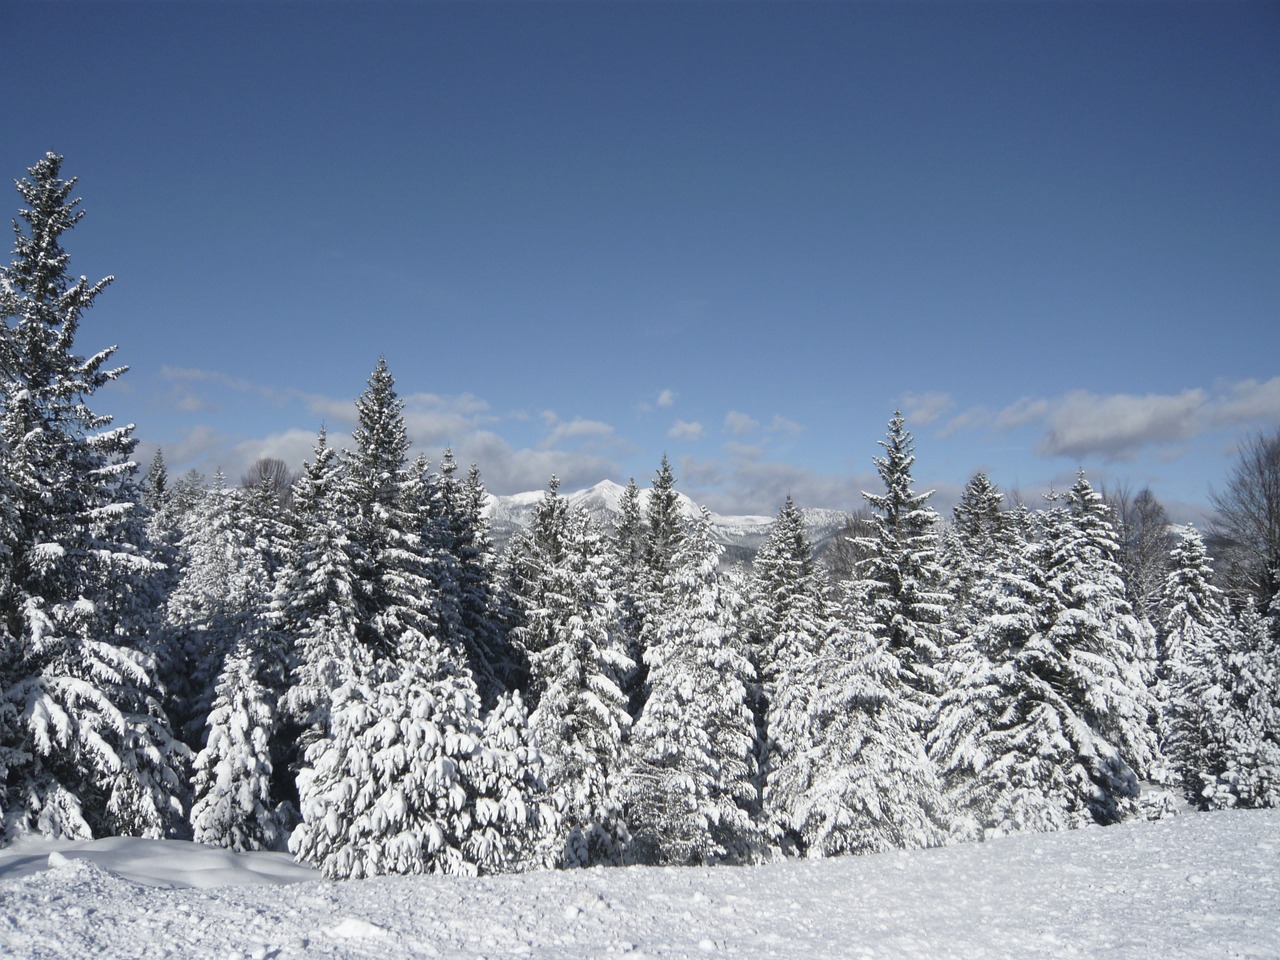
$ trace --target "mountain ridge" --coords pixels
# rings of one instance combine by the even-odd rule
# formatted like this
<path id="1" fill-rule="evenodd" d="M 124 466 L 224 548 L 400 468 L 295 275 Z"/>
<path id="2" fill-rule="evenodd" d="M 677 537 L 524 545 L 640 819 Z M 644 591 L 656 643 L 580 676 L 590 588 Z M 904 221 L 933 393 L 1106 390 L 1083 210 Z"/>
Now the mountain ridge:
<path id="1" fill-rule="evenodd" d="M 731 565 L 748 565 L 772 531 L 777 517 L 758 515 L 726 515 L 709 512 L 712 537 L 725 548 L 725 562 Z M 545 491 L 529 491 L 508 495 L 488 494 L 482 514 L 489 520 L 494 543 L 502 545 L 518 532 L 528 527 L 534 511 L 545 495 Z M 612 532 L 620 512 L 625 486 L 609 479 L 605 479 L 590 487 L 558 494 L 573 507 L 581 508 L 607 532 Z M 835 539 L 852 515 L 843 511 L 821 508 L 801 508 L 806 533 L 816 554 L 822 553 Z M 688 496 L 676 491 L 679 512 L 689 520 L 700 515 L 701 507 Z M 652 492 L 651 488 L 639 488 L 641 512 L 646 510 Z"/>

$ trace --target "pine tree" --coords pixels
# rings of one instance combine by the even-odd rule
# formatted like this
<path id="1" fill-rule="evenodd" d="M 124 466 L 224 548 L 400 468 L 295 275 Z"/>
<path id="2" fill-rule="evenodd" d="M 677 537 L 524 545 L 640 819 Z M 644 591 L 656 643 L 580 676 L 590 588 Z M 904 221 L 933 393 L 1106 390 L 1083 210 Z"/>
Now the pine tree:
<path id="1" fill-rule="evenodd" d="M 456 465 L 451 452 L 446 450 L 440 468 L 437 524 L 441 549 L 450 562 L 440 565 L 436 581 L 437 590 L 443 595 L 448 594 L 456 619 L 454 629 L 484 703 L 492 707 L 502 694 L 513 688 L 520 673 L 520 664 L 501 628 L 497 599 L 496 563 L 487 523 L 483 515 L 486 493 L 477 467 L 472 465 L 466 478 L 460 482 L 456 477 Z"/>
<path id="2" fill-rule="evenodd" d="M 762 844 L 751 814 L 759 808 L 755 775 L 755 727 L 747 689 L 755 674 L 736 636 L 742 602 L 719 581 L 718 564 L 722 549 L 712 540 L 707 512 L 687 528 L 664 583 L 661 605 L 647 653 L 648 691 L 644 710 L 632 731 L 626 777 L 629 820 L 633 828 L 633 856 L 644 862 L 686 864 L 748 861 L 757 855 Z"/>
<path id="3" fill-rule="evenodd" d="M 626 652 L 635 666 L 624 678 L 623 685 L 632 717 L 638 716 L 644 703 L 645 668 L 643 640 L 646 615 L 653 605 L 652 584 L 645 558 L 645 525 L 641 510 L 639 488 L 631 477 L 620 499 L 619 514 L 611 543 L 611 567 L 614 573 L 613 589 L 618 606 L 618 626 Z"/>
<path id="4" fill-rule="evenodd" d="M 47 834 L 81 838 L 114 833 L 161 836 L 171 827 L 180 811 L 182 748 L 171 736 L 156 681 L 156 664 L 146 650 L 147 625 L 132 619 L 143 603 L 134 586 L 155 572 L 136 506 L 132 427 L 111 427 L 111 417 L 93 413 L 88 405 L 93 393 L 125 372 L 109 366 L 114 346 L 85 359 L 73 351 L 82 316 L 110 281 L 71 280 L 61 237 L 84 215 L 71 195 L 76 180 L 60 178 L 62 158 L 48 153 L 16 185 L 24 205 L 15 224 L 14 260 L 0 274 L 0 472 L 5 479 L 0 492 L 0 568 L 0 765 L 7 768 L 0 796 L 6 820 Z"/>
<path id="5" fill-rule="evenodd" d="M 941 562 L 950 575 L 949 589 L 953 599 L 949 625 L 957 637 L 969 636 L 975 625 L 971 618 L 975 607 L 975 596 L 989 580 L 1001 557 L 1007 554 L 1011 541 L 1010 522 L 1003 509 L 1003 495 L 984 473 L 978 472 L 967 483 L 953 512 L 953 522 L 944 535 Z"/>
<path id="6" fill-rule="evenodd" d="M 674 490 L 676 479 L 668 459 L 664 453 L 657 474 L 653 481 L 647 504 L 644 548 L 646 561 L 650 571 L 652 588 L 656 592 L 660 591 L 663 580 L 669 571 L 683 536 L 683 528 L 678 496 Z"/>
<path id="7" fill-rule="evenodd" d="M 803 516 L 788 495 L 766 542 L 756 556 L 748 589 L 749 607 L 745 616 L 752 659 L 759 679 L 752 697 L 758 725 L 760 795 L 773 802 L 779 795 L 770 785 L 778 771 L 809 748 L 808 716 L 810 683 L 814 675 L 816 657 L 834 626 L 835 615 L 826 598 L 826 589 L 804 530 Z M 770 807 L 763 812 L 773 839 L 788 848 L 796 845 L 798 838 L 781 836 L 790 817 L 786 811 Z"/>
<path id="8" fill-rule="evenodd" d="M 369 674 L 372 666 L 372 652 L 357 639 L 356 572 L 362 558 L 351 536 L 352 505 L 344 499 L 345 492 L 337 450 L 328 445 L 327 432 L 322 427 L 313 450 L 313 460 L 305 465 L 295 488 L 294 507 L 298 546 L 294 561 L 284 577 L 289 585 L 283 628 L 294 637 L 294 673 L 283 704 L 285 711 L 302 730 L 301 750 L 327 733 L 331 697 L 343 684 Z"/>
<path id="9" fill-rule="evenodd" d="M 911 723 L 922 732 L 930 725 L 943 680 L 938 665 L 943 660 L 948 642 L 945 620 L 951 599 L 946 589 L 946 574 L 937 559 L 937 514 L 926 505 L 933 491 L 917 495 L 912 488 L 911 468 L 914 462 L 914 441 L 897 411 L 889 422 L 886 440 L 880 442 L 886 456 L 873 458 L 885 488 L 885 494 L 862 494 L 876 512 L 873 535 L 858 541 L 868 557 L 858 565 L 858 578 L 850 594 L 865 606 L 874 635 L 899 662 L 907 696 L 902 708 L 911 712 Z"/>
<path id="10" fill-rule="evenodd" d="M 1116 818 L 1117 793 L 1128 803 L 1136 796 L 1136 780 L 1111 745 L 1078 716 L 1073 702 L 1064 695 L 1071 651 L 1054 648 L 1045 636 L 1055 610 L 1046 579 L 1047 552 L 1026 514 L 1018 525 L 1020 548 L 1006 552 L 988 579 L 975 583 L 972 632 L 957 645 L 960 656 L 952 663 L 929 746 L 953 810 L 952 832 L 963 840 L 1026 830 L 1047 832 Z"/>
<path id="11" fill-rule="evenodd" d="M 271 740 L 276 728 L 275 696 L 258 680 L 260 653 L 248 637 L 225 662 L 209 717 L 207 743 L 196 757 L 191 818 L 194 841 L 244 851 L 274 848 L 283 837 L 285 825 L 272 800 L 273 762 L 271 756 Z"/>
<path id="12" fill-rule="evenodd" d="M 1109 510 L 1081 472 L 1066 498 L 1067 508 L 1048 513 L 1048 584 L 1059 607 L 1048 635 L 1052 645 L 1068 653 L 1071 669 L 1066 689 L 1085 721 L 1112 744 L 1140 778 L 1158 774 L 1163 764 L 1155 737 L 1157 709 L 1150 689 L 1155 679 L 1155 636 L 1151 626 L 1132 615 L 1118 561 Z"/>
<path id="13" fill-rule="evenodd" d="M 207 715 L 196 715 L 203 727 L 193 778 L 192 830 L 196 841 L 243 849 L 260 849 L 278 844 L 292 816 L 294 794 L 288 773 L 295 745 L 293 736 L 285 735 L 278 706 L 288 690 L 291 668 L 289 636 L 281 630 L 287 572 L 294 560 L 292 536 L 276 491 L 264 486 L 226 491 L 227 523 L 216 543 L 228 593 L 215 601 L 223 614 L 215 649 L 222 651 L 220 661 L 206 666 L 217 677 L 212 691 L 200 695 L 201 702 L 210 701 Z"/>
<path id="14" fill-rule="evenodd" d="M 1203 797 L 1208 808 L 1259 808 L 1280 806 L 1280 645 L 1268 619 L 1247 605 L 1231 632 L 1216 673 L 1217 690 L 1211 691 L 1222 747 L 1222 771 L 1206 771 Z"/>
<path id="15" fill-rule="evenodd" d="M 1171 551 L 1171 567 L 1159 603 L 1163 613 L 1164 659 L 1159 673 L 1164 707 L 1162 746 L 1174 779 L 1188 802 L 1202 807 L 1205 780 L 1215 780 L 1225 767 L 1218 719 L 1223 707 L 1221 689 L 1216 683 L 1218 652 L 1230 646 L 1228 612 L 1224 595 L 1213 584 L 1213 574 L 1201 535 L 1191 527 Z"/>
<path id="16" fill-rule="evenodd" d="M 530 693 L 535 706 L 529 721 L 545 758 L 547 788 L 561 795 L 566 805 L 551 857 L 564 866 L 621 863 L 629 840 L 618 794 L 622 744 L 631 722 L 621 681 L 632 666 L 616 630 L 616 605 L 610 589 L 611 576 L 602 539 L 582 510 L 571 511 L 558 493 L 558 480 L 553 477 L 528 531 L 513 540 L 507 563 L 508 590 L 519 618 L 511 636 L 531 665 Z"/>
<path id="17" fill-rule="evenodd" d="M 805 671 L 793 677 L 803 701 L 785 715 L 788 729 L 774 731 L 775 738 L 805 745 L 782 754 L 767 783 L 765 802 L 784 839 L 784 849 L 812 857 L 881 852 L 892 849 L 930 847 L 946 842 L 947 811 L 945 799 L 910 712 L 903 710 L 906 678 L 901 662 L 854 610 L 826 637 Z"/>

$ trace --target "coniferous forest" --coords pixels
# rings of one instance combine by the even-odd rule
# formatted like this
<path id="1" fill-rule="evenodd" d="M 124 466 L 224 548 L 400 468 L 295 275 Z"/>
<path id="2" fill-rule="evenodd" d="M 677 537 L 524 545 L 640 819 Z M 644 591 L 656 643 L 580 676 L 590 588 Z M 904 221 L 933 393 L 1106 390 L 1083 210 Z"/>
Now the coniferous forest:
<path id="1" fill-rule="evenodd" d="M 561 496 L 553 476 L 529 526 L 499 550 L 490 538 L 480 469 L 413 458 L 394 378 L 384 358 L 369 375 L 350 449 L 331 448 L 322 429 L 299 476 L 267 465 L 243 482 L 168 475 L 161 454 L 144 469 L 132 459 L 137 439 L 98 408 L 97 390 L 122 375 L 109 349 L 82 355 L 80 322 L 109 284 L 74 277 L 64 242 L 82 214 L 59 156 L 46 155 L 21 180 L 12 261 L 0 271 L 0 794 L 4 839 L 20 835 L 180 837 L 240 850 L 287 849 L 333 878 L 623 864 L 750 863 L 773 857 L 855 854 L 1163 816 L 1177 810 L 1280 805 L 1280 432 L 1245 443 L 1210 537 L 1170 525 L 1152 496 L 1111 499 L 1080 474 L 1071 488 L 1035 505 L 1011 501 L 986 475 L 974 476 L 948 519 L 913 488 L 914 440 L 895 413 L 874 462 L 882 483 L 844 545 L 844 565 L 819 562 L 790 499 L 748 573 L 724 565 L 707 519 L 680 513 L 672 467 L 663 456 L 646 499 L 632 481 L 616 524 L 605 529 Z"/>

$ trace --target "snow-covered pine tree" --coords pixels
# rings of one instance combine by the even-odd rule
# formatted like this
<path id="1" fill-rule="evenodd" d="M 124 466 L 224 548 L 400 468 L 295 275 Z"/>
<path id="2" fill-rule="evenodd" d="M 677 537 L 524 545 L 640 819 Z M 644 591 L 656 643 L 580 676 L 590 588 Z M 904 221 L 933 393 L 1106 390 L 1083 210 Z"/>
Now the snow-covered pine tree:
<path id="1" fill-rule="evenodd" d="M 291 644 L 282 628 L 286 572 L 295 562 L 291 532 L 276 490 L 263 485 L 229 491 L 230 523 L 219 543 L 230 577 L 222 627 L 232 632 L 218 672 L 193 777 L 192 829 L 195 840 L 240 850 L 268 848 L 279 844 L 293 817 L 293 791 L 288 771 L 296 749 L 293 736 L 282 736 L 280 705 L 291 679 Z"/>
<path id="2" fill-rule="evenodd" d="M 708 513 L 704 510 L 700 518 L 688 525 L 666 577 L 646 656 L 648 669 L 646 705 L 634 727 L 627 754 L 625 796 L 632 833 L 632 857 L 644 863 L 691 864 L 750 861 L 761 853 L 761 834 L 752 816 L 759 808 L 756 778 L 755 721 L 749 705 L 749 688 L 755 673 L 743 650 L 739 630 L 742 602 L 720 581 L 718 566 L 722 548 L 711 539 Z"/>
<path id="3" fill-rule="evenodd" d="M 910 723 L 924 733 L 932 721 L 942 683 L 940 668 L 948 643 L 946 619 L 951 602 L 946 574 L 938 560 L 938 516 L 927 504 L 932 492 L 917 494 L 912 488 L 911 468 L 914 462 L 914 441 L 900 412 L 895 412 L 888 425 L 886 440 L 880 441 L 886 456 L 873 458 L 886 490 L 883 494 L 862 493 L 875 512 L 873 534 L 857 542 L 867 555 L 857 566 L 850 596 L 865 606 L 866 618 L 875 635 L 899 661 L 907 695 L 902 708 L 910 713 Z"/>
<path id="4" fill-rule="evenodd" d="M 219 470 L 213 484 L 181 519 L 181 537 L 178 544 L 180 574 L 166 604 L 161 674 L 168 696 L 168 709 L 176 731 L 197 751 L 203 744 L 205 726 L 223 664 L 243 630 L 239 621 L 260 601 L 261 559 L 250 554 L 237 521 L 234 497 Z M 242 561 L 248 565 L 247 571 L 240 568 Z"/>
<path id="5" fill-rule="evenodd" d="M 461 646 L 484 703 L 492 708 L 502 693 L 512 689 L 519 672 L 519 665 L 500 626 L 496 594 L 496 564 L 487 522 L 482 513 L 486 496 L 478 468 L 473 464 L 464 480 L 456 478 L 456 464 L 451 451 L 446 451 L 442 459 L 437 485 L 439 496 L 435 502 L 439 512 L 434 517 L 441 548 L 448 563 L 439 565 L 440 572 L 448 575 L 436 577 L 439 592 L 450 597 L 450 606 L 455 614 L 456 643 Z"/>
<path id="6" fill-rule="evenodd" d="M 70 276 L 61 237 L 84 215 L 71 195 L 76 180 L 60 177 L 62 158 L 48 153 L 16 185 L 23 203 L 15 229 L 14 260 L 0 272 L 0 476 L 4 476 L 0 530 L 5 539 L 0 552 L 0 712 L 0 765 L 8 767 L 0 796 L 6 831 L 34 829 L 48 835 L 82 838 L 106 834 L 163 835 L 180 816 L 182 746 L 172 738 L 160 700 L 155 663 L 145 650 L 145 626 L 130 620 L 136 604 L 132 584 L 155 571 L 138 518 L 132 426 L 111 427 L 111 417 L 92 412 L 88 403 L 96 390 L 119 377 L 125 368 L 110 368 L 114 346 L 85 359 L 74 352 L 81 319 L 111 278 L 93 284 Z"/>
<path id="7" fill-rule="evenodd" d="M 1169 764 L 1173 781 L 1188 802 L 1203 808 L 1205 781 L 1214 781 L 1224 768 L 1221 717 L 1226 705 L 1217 678 L 1219 660 L 1231 646 L 1229 612 L 1224 594 L 1213 583 L 1213 573 L 1201 535 L 1190 527 L 1171 551 L 1171 568 L 1158 604 L 1163 613 L 1163 659 L 1159 671 L 1161 692 L 1158 698 L 1163 705 L 1162 750 Z"/>
<path id="8" fill-rule="evenodd" d="M 664 579 L 670 568 L 683 536 L 683 526 L 678 496 L 675 490 L 676 477 L 665 453 L 661 460 L 658 472 L 653 481 L 646 507 L 646 525 L 644 545 L 645 559 L 650 571 L 652 591 L 660 593 Z"/>
<path id="9" fill-rule="evenodd" d="M 1256 808 L 1280 806 L 1280 643 L 1268 619 L 1247 603 L 1233 630 L 1228 632 L 1229 642 L 1216 669 L 1217 690 L 1212 691 L 1222 743 L 1222 770 L 1215 776 L 1205 776 L 1204 800 L 1209 808 Z"/>
<path id="10" fill-rule="evenodd" d="M 536 745 L 525 706 L 518 690 L 502 694 L 486 717 L 479 748 L 464 765 L 463 773 L 474 809 L 474 821 L 464 846 L 464 856 L 485 872 L 517 871 L 541 865 L 545 843 L 555 834 L 560 815 L 543 779 L 544 760 Z"/>
<path id="11" fill-rule="evenodd" d="M 828 633 L 806 669 L 786 682 L 804 686 L 803 715 L 794 710 L 783 716 L 789 727 L 773 735 L 805 746 L 780 755 L 766 787 L 765 805 L 784 840 L 784 850 L 815 857 L 937 846 L 947 838 L 947 811 L 944 796 L 911 714 L 901 706 L 908 696 L 904 666 L 883 638 L 876 636 L 855 607 Z"/>
<path id="12" fill-rule="evenodd" d="M 618 606 L 618 626 L 627 654 L 635 665 L 624 679 L 624 688 L 633 718 L 639 715 L 644 701 L 645 672 L 642 641 L 646 614 L 652 605 L 652 584 L 645 558 L 645 524 L 641 510 L 639 490 L 634 479 L 630 478 L 620 499 L 619 513 L 611 543 L 611 568 L 614 574 L 613 590 Z"/>
<path id="13" fill-rule="evenodd" d="M 302 821 L 290 837 L 290 849 L 332 877 L 358 877 L 384 873 L 461 873 L 510 868 L 524 855 L 526 835 L 537 832 L 540 816 L 540 759 L 531 748 L 522 708 L 502 698 L 488 728 L 481 720 L 478 693 L 457 636 L 456 590 L 444 578 L 452 576 L 453 560 L 439 521 L 447 512 L 438 500 L 439 487 L 422 460 L 409 468 L 402 408 L 384 359 L 357 404 L 360 424 L 334 487 L 350 544 L 331 555 L 352 557 L 353 617 L 344 612 L 333 621 L 344 632 L 350 624 L 363 651 L 327 675 L 324 666 L 328 641 L 307 644 L 316 692 L 336 679 L 341 685 L 331 693 L 325 733 L 305 747 L 306 764 L 297 777 Z"/>
<path id="14" fill-rule="evenodd" d="M 258 679 L 261 653 L 247 636 L 225 661 L 207 724 L 207 742 L 195 760 L 191 822 L 194 841 L 245 851 L 275 848 L 283 838 L 286 826 L 272 799 L 273 762 L 271 755 L 271 739 L 277 725 L 275 697 Z"/>
<path id="15" fill-rule="evenodd" d="M 518 621 L 511 636 L 531 664 L 531 695 L 537 700 L 529 721 L 546 761 L 545 775 L 548 788 L 562 797 L 566 808 L 549 856 L 564 867 L 622 863 L 629 837 L 618 794 L 622 744 L 631 722 L 621 684 L 631 665 L 616 629 L 616 605 L 610 588 L 611 576 L 602 539 L 583 510 L 570 510 L 558 493 L 558 480 L 553 476 L 528 530 L 513 540 L 506 563 L 508 589 Z"/>
<path id="16" fill-rule="evenodd" d="M 354 508 L 346 501 L 338 452 L 328 444 L 327 431 L 322 427 L 313 450 L 313 460 L 305 464 L 295 487 L 293 502 L 298 547 L 285 577 L 288 587 L 283 629 L 294 638 L 293 674 L 283 704 L 284 711 L 301 730 L 300 752 L 327 733 L 331 697 L 343 684 L 369 675 L 372 664 L 372 652 L 357 639 L 356 570 L 361 561 L 349 530 Z"/>
<path id="17" fill-rule="evenodd" d="M 1114 747 L 1140 778 L 1159 777 L 1163 766 L 1156 735 L 1158 712 L 1151 689 L 1155 681 L 1155 633 L 1151 625 L 1133 616 L 1117 559 L 1109 509 L 1081 471 L 1066 498 L 1066 508 L 1051 510 L 1047 518 L 1047 584 L 1055 596 L 1058 612 L 1048 631 L 1050 643 L 1069 654 L 1070 680 L 1064 689 L 1083 718 Z"/>
<path id="18" fill-rule="evenodd" d="M 1010 548 L 1011 541 L 1010 522 L 1003 509 L 1003 494 L 984 472 L 978 472 L 968 481 L 953 512 L 953 521 L 944 534 L 941 561 L 950 578 L 949 588 L 952 598 L 950 625 L 952 632 L 959 638 L 971 635 L 974 627 L 972 616 L 975 606 L 975 595 L 990 578 L 995 567 Z"/>
<path id="19" fill-rule="evenodd" d="M 1051 830 L 1117 821 L 1137 811 L 1138 778 L 1134 768 L 1152 766 L 1157 756 L 1148 722 L 1150 703 L 1142 677 L 1134 665 L 1139 627 L 1130 613 L 1112 554 L 1104 506 L 1081 475 L 1067 502 L 1038 515 L 1018 511 L 1013 526 L 1024 545 L 1006 556 L 976 597 L 979 613 L 971 642 L 958 645 L 970 659 L 943 697 L 930 746 L 956 810 L 957 832 L 966 837 L 1020 830 Z"/>
<path id="20" fill-rule="evenodd" d="M 385 358 L 380 358 L 363 395 L 356 401 L 358 422 L 352 436 L 353 444 L 343 461 L 342 498 L 351 505 L 350 536 L 356 546 L 357 634 L 375 660 L 392 659 L 416 647 L 438 660 L 443 652 L 434 619 L 435 601 L 427 559 L 422 552 L 420 503 L 416 496 L 421 476 L 412 477 L 408 461 L 409 442 L 404 424 L 403 407 Z M 429 674 L 446 666 L 438 661 L 428 670 Z"/>
<path id="21" fill-rule="evenodd" d="M 755 558 L 747 591 L 749 605 L 745 614 L 749 651 L 759 679 L 753 690 L 753 706 L 757 721 L 758 773 L 761 797 L 765 800 L 763 823 L 772 840 L 786 849 L 796 848 L 799 838 L 782 836 L 790 819 L 789 812 L 772 806 L 779 794 L 769 786 L 777 771 L 809 748 L 808 711 L 816 657 L 834 627 L 835 613 L 826 597 L 826 587 L 804 530 L 803 515 L 788 495 L 767 540 Z"/>
<path id="22" fill-rule="evenodd" d="M 928 745 L 948 796 L 954 836 L 967 840 L 1025 830 L 1050 831 L 1093 823 L 1098 804 L 1106 818 L 1114 819 L 1117 792 L 1131 803 L 1137 783 L 1112 746 L 1079 717 L 1072 702 L 1064 696 L 1071 652 L 1050 645 L 1045 634 L 1056 611 L 1046 580 L 1047 551 L 1036 518 L 1023 508 L 1015 515 L 1013 548 L 1005 550 L 986 578 L 973 583 L 968 634 L 953 647 L 959 652 L 948 669 L 948 683 Z"/>

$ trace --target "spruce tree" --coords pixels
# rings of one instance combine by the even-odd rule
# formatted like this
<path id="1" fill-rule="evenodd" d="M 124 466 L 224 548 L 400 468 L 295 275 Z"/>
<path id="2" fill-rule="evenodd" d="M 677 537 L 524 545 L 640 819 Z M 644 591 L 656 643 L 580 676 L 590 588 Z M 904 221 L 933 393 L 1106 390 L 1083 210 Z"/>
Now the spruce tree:
<path id="1" fill-rule="evenodd" d="M 48 153 L 16 185 L 23 204 L 15 224 L 14 260 L 0 272 L 0 523 L 0 651 L 0 765 L 7 768 L 0 795 L 5 821 L 47 834 L 81 838 L 118 833 L 159 836 L 169 830 L 179 812 L 183 750 L 170 734 L 145 636 L 148 628 L 133 617 L 142 604 L 136 590 L 156 570 L 139 520 L 132 426 L 112 427 L 112 418 L 90 410 L 92 395 L 126 371 L 109 365 L 116 348 L 109 347 L 86 359 L 74 352 L 81 319 L 112 278 L 94 284 L 70 277 L 63 237 L 84 215 L 72 195 L 76 180 L 61 178 L 61 157 Z"/>
<path id="2" fill-rule="evenodd" d="M 1225 596 L 1213 583 L 1213 574 L 1201 535 L 1190 527 L 1171 552 L 1171 568 L 1158 604 L 1163 612 L 1164 657 L 1160 672 L 1163 705 L 1162 746 L 1174 780 L 1188 802 L 1201 808 L 1205 803 L 1204 791 L 1206 780 L 1213 781 L 1222 771 L 1224 762 L 1220 724 L 1223 705 L 1222 689 L 1216 682 L 1220 652 L 1229 648 L 1231 627 Z"/>
<path id="3" fill-rule="evenodd" d="M 1207 770 L 1203 799 L 1209 808 L 1259 808 L 1280 806 L 1280 642 L 1270 628 L 1269 620 L 1248 604 L 1240 615 L 1219 662 L 1215 678 L 1219 699 L 1215 711 L 1222 748 L 1221 771 Z"/>
<path id="4" fill-rule="evenodd" d="M 867 557 L 859 563 L 850 596 L 863 605 L 873 633 L 890 654 L 900 662 L 906 697 L 902 708 L 911 714 L 911 723 L 921 732 L 928 730 L 943 682 L 939 667 L 947 648 L 946 616 L 951 602 L 945 572 L 937 559 L 938 515 L 927 505 L 933 491 L 917 494 L 912 488 L 911 468 L 914 462 L 914 441 L 898 411 L 889 422 L 886 439 L 880 442 L 886 455 L 873 459 L 886 490 L 883 494 L 862 493 L 875 512 L 873 534 L 858 541 Z"/>
<path id="5" fill-rule="evenodd" d="M 618 635 L 610 572 L 602 538 L 583 510 L 571 510 L 558 493 L 558 481 L 554 476 L 528 530 L 513 541 L 507 562 L 508 588 L 518 619 L 511 635 L 530 664 L 531 725 L 545 758 L 547 787 L 561 796 L 566 806 L 550 858 L 564 866 L 622 863 L 629 839 L 618 792 L 623 740 L 632 723 L 621 683 L 633 666 Z"/>
<path id="6" fill-rule="evenodd" d="M 770 787 L 778 772 L 809 748 L 808 709 L 816 658 L 834 626 L 835 613 L 826 597 L 826 588 L 804 531 L 803 516 L 788 495 L 765 544 L 756 556 L 748 588 L 749 606 L 745 615 L 750 653 L 759 679 L 753 690 L 753 705 L 757 719 L 758 770 L 762 796 L 767 801 L 763 816 L 774 841 L 789 849 L 796 846 L 797 838 L 783 836 L 791 815 L 777 806 L 778 791 Z"/>
<path id="7" fill-rule="evenodd" d="M 666 578 L 646 660 L 649 667 L 645 708 L 633 729 L 628 754 L 626 793 L 635 859 L 649 863 L 695 864 L 748 861 L 757 855 L 762 844 L 752 815 L 758 808 L 755 753 L 755 724 L 749 702 L 749 687 L 755 675 L 737 635 L 742 601 L 719 580 L 718 565 L 722 549 L 712 540 L 706 511 L 687 528 Z"/>
<path id="8" fill-rule="evenodd" d="M 941 845 L 947 838 L 947 809 L 944 795 L 910 712 L 903 709 L 906 677 L 901 662 L 854 609 L 826 636 L 815 655 L 786 680 L 798 702 L 781 717 L 773 738 L 804 747 L 779 753 L 766 787 L 765 806 L 783 840 L 783 850 L 814 858 Z"/>

